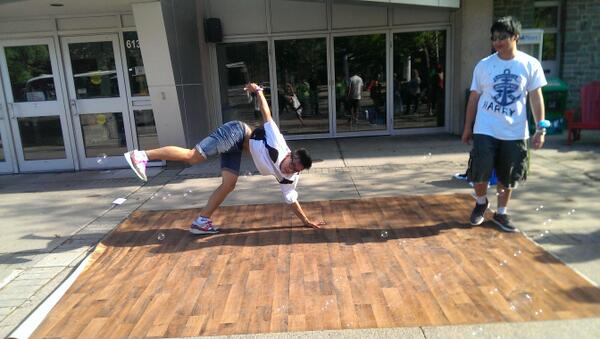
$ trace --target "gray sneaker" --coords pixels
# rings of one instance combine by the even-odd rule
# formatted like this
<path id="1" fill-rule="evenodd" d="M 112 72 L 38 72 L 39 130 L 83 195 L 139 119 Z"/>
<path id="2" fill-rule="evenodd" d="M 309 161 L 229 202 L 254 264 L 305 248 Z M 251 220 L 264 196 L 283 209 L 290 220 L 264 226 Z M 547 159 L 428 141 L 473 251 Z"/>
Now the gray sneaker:
<path id="1" fill-rule="evenodd" d="M 494 213 L 492 220 L 495 223 L 504 231 L 507 232 L 518 232 L 518 230 L 511 221 L 509 216 L 505 214 L 502 214 Z"/>
<path id="2" fill-rule="evenodd" d="M 470 221 L 471 225 L 480 225 L 484 220 L 484 215 L 485 211 L 489 208 L 490 204 L 486 197 L 486 202 L 483 204 L 475 204 L 475 207 L 472 212 L 470 217 Z"/>

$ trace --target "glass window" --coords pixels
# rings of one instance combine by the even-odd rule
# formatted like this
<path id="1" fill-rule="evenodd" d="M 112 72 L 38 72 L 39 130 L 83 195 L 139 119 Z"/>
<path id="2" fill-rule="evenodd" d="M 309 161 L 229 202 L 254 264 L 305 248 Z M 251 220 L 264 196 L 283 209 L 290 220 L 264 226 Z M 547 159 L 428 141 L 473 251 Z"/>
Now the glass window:
<path id="1" fill-rule="evenodd" d="M 125 133 L 122 113 L 99 113 L 97 114 L 81 114 L 80 119 L 86 157 L 97 157 L 101 155 L 114 156 L 120 155 L 127 151 Z"/>
<path id="2" fill-rule="evenodd" d="M 269 80 L 268 51 L 267 42 L 261 41 L 255 42 L 217 44 L 217 54 L 222 114 L 223 122 L 238 120 L 257 126 L 262 124 L 262 116 L 252 96 L 248 96 L 244 89 L 245 85 L 250 82 L 254 82 L 260 84 L 264 89 L 264 93 L 270 105 L 272 100 L 270 100 L 271 90 Z"/>
<path id="3" fill-rule="evenodd" d="M 59 116 L 42 116 L 40 117 L 34 117 L 18 118 L 19 133 L 21 138 L 24 160 L 30 160 L 66 159 L 66 156 L 62 130 Z"/>
<path id="4" fill-rule="evenodd" d="M 339 37 L 334 37 L 334 48 L 336 95 L 336 128 L 338 132 L 374 130 L 386 129 L 386 34 L 366 35 Z"/>
<path id="5" fill-rule="evenodd" d="M 7 62 L 7 66 L 13 94 L 14 102 L 52 101 L 56 100 L 56 95 L 52 69 L 49 54 L 49 50 L 47 45 L 34 45 L 32 46 L 25 46 L 5 47 L 5 53 Z"/>
<path id="6" fill-rule="evenodd" d="M 144 66 L 138 38 L 137 32 L 123 32 L 124 39 L 125 53 L 127 61 L 128 73 L 131 90 L 131 96 L 147 96 L 149 95 Z"/>
<path id="7" fill-rule="evenodd" d="M 134 110 L 134 116 L 138 141 L 138 149 L 154 149 L 160 147 L 158 139 L 156 127 L 152 109 L 145 109 L 143 110 Z"/>
<path id="8" fill-rule="evenodd" d="M 394 129 L 409 128 L 438 127 L 444 125 L 445 111 L 445 85 L 446 35 L 445 31 L 421 31 L 423 32 L 395 33 L 393 39 L 394 94 L 393 98 L 394 106 Z"/>
<path id="9" fill-rule="evenodd" d="M 111 41 L 101 41 L 103 42 L 69 43 L 69 50 L 77 99 L 105 98 L 110 97 L 119 97 L 118 79 L 115 64 L 113 49 Z"/>
<path id="10" fill-rule="evenodd" d="M 535 23 L 536 28 L 558 28 L 558 6 L 553 6 L 551 7 L 535 7 L 534 11 Z"/>
<path id="11" fill-rule="evenodd" d="M 555 33 L 544 33 L 543 39 L 542 54 L 542 60 L 555 60 L 557 56 L 556 53 L 557 48 L 556 43 L 557 34 Z"/>
<path id="12" fill-rule="evenodd" d="M 277 92 L 278 98 L 280 128 L 283 134 L 327 133 L 329 129 L 329 119 L 327 77 L 327 51 L 325 38 L 316 38 L 314 39 L 280 40 L 275 41 L 275 46 L 278 84 Z"/>

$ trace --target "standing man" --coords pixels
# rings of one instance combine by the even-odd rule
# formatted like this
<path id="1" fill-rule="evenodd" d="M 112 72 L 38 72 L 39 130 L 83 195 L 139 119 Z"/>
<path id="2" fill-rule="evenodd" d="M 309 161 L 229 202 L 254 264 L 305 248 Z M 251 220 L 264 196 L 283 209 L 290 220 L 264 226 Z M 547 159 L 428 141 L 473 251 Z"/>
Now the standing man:
<path id="1" fill-rule="evenodd" d="M 360 109 L 360 103 L 362 91 L 364 85 L 363 80 L 358 74 L 354 74 L 349 80 L 349 84 L 347 94 L 348 103 L 351 114 L 350 123 L 358 123 L 358 113 Z"/>
<path id="2" fill-rule="evenodd" d="M 541 88 L 547 84 L 541 64 L 536 59 L 516 49 L 521 29 L 520 22 L 511 17 L 503 17 L 494 22 L 491 28 L 491 39 L 496 52 L 480 61 L 475 68 L 469 97 L 462 141 L 468 144 L 473 140 L 472 161 L 468 176 L 474 184 L 477 202 L 470 217 L 470 224 L 479 226 L 484 220 L 484 213 L 490 205 L 486 195 L 488 183 L 492 170 L 496 169 L 497 178 L 498 208 L 492 219 L 502 230 L 509 232 L 518 231 L 506 212 L 513 188 L 517 188 L 518 182 L 526 179 L 528 150 L 527 143 L 529 136 L 526 107 L 526 99 L 528 95 L 537 128 L 533 138 L 533 148 L 538 149 L 543 146 L 545 133 L 545 112 Z"/>
<path id="3" fill-rule="evenodd" d="M 221 158 L 221 165 L 222 183 L 212 194 L 198 217 L 192 223 L 189 231 L 193 234 L 212 234 L 218 232 L 218 228 L 212 223 L 211 216 L 218 207 L 235 187 L 239 175 L 242 151 L 250 152 L 257 168 L 262 175 L 273 175 L 279 184 L 285 202 L 290 205 L 293 211 L 305 226 L 316 228 L 326 223 L 324 221 L 314 222 L 307 217 L 297 200 L 298 196 L 296 189 L 300 171 L 311 168 L 312 160 L 306 149 L 297 149 L 292 153 L 278 127 L 272 119 L 271 113 L 261 87 L 253 83 L 247 86 L 246 90 L 250 93 L 255 95 L 259 103 L 264 125 L 253 130 L 243 122 L 237 121 L 231 121 L 223 125 L 196 145 L 194 149 L 187 149 L 175 146 L 167 146 L 156 149 L 143 151 L 134 150 L 124 154 L 126 160 L 137 176 L 143 181 L 147 181 L 146 173 L 146 162 L 154 160 L 182 161 L 193 165 L 205 161 L 208 157 L 220 154 Z"/>

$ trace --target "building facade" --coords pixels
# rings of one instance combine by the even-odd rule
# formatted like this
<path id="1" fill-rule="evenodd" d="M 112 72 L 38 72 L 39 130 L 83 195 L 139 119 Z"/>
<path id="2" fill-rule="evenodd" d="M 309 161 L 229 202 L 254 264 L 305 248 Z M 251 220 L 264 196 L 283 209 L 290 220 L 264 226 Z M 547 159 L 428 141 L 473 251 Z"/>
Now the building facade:
<path id="1" fill-rule="evenodd" d="M 242 91 L 249 80 L 262 84 L 280 128 L 288 139 L 310 139 L 383 135 L 412 135 L 420 133 L 461 133 L 464 119 L 465 95 L 475 63 L 490 52 L 489 29 L 494 16 L 510 13 L 522 19 L 526 28 L 536 28 L 536 17 L 544 17 L 545 37 L 555 34 L 555 58 L 550 60 L 551 50 L 544 49 L 548 71 L 572 77 L 572 88 L 587 80 L 572 58 L 581 61 L 583 54 L 569 55 L 571 41 L 595 40 L 584 33 L 586 29 L 593 30 L 598 21 L 581 15 L 582 5 L 594 7 L 593 1 L 580 1 L 576 9 L 559 2 L 556 26 L 552 26 L 553 2 L 535 0 L 536 11 L 520 7 L 520 2 L 505 0 L 403 0 L 369 1 L 331 0 L 182 0 L 143 1 L 114 0 L 103 2 L 67 0 L 54 3 L 16 0 L 0 2 L 0 173 L 114 168 L 127 166 L 121 156 L 126 150 L 171 145 L 190 147 L 221 123 L 237 119 L 256 126 L 260 121 L 253 99 Z M 572 25 L 569 14 L 577 9 L 577 24 Z M 590 46 L 589 59 L 598 58 Z"/>

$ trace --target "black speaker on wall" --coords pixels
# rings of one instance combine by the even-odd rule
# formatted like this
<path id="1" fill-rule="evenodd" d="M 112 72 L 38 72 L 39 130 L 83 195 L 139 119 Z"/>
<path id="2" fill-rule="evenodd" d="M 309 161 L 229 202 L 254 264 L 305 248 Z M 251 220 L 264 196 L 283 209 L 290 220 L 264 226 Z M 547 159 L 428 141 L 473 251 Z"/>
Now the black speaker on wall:
<path id="1" fill-rule="evenodd" d="M 210 42 L 215 43 L 222 42 L 223 38 L 222 28 L 220 19 L 216 18 L 206 18 L 205 21 L 205 38 L 206 42 Z"/>

